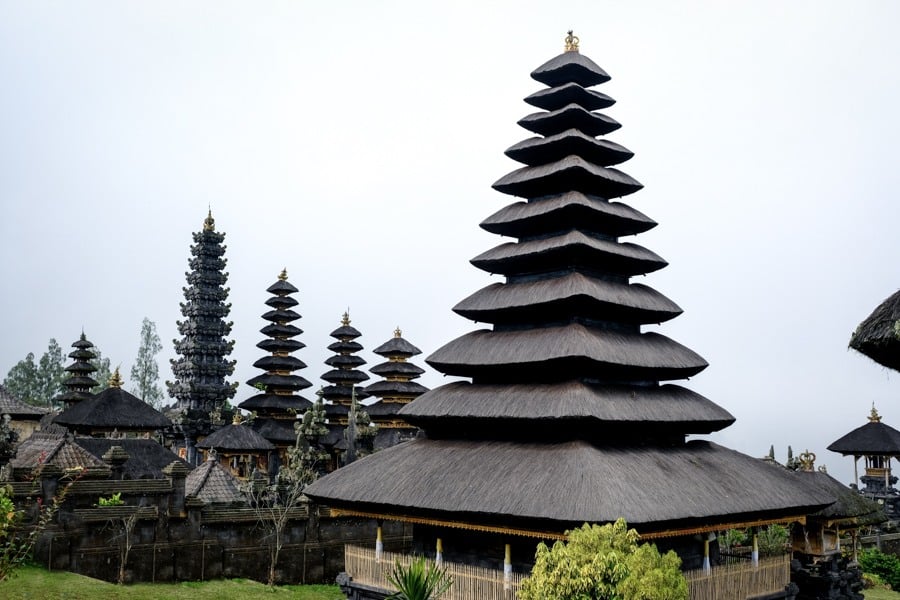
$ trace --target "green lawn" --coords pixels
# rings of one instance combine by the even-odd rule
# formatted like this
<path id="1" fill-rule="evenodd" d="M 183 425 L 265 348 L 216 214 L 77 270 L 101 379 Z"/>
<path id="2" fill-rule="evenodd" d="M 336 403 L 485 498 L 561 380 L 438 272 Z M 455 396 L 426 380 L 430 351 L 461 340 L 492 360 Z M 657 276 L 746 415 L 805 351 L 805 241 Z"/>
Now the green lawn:
<path id="1" fill-rule="evenodd" d="M 0 583 L 0 598 L 11 600 L 119 600 L 145 600 L 168 599 L 202 600 L 235 599 L 246 600 L 279 598 L 299 600 L 343 600 L 344 597 L 336 586 L 280 586 L 272 590 L 257 582 L 239 579 L 204 582 L 186 582 L 174 584 L 138 584 L 122 586 L 66 572 L 50 572 L 38 567 L 24 567 L 10 580 Z"/>
<path id="2" fill-rule="evenodd" d="M 873 589 L 864 590 L 863 594 L 866 600 L 900 600 L 900 593 L 892 591 Z"/>

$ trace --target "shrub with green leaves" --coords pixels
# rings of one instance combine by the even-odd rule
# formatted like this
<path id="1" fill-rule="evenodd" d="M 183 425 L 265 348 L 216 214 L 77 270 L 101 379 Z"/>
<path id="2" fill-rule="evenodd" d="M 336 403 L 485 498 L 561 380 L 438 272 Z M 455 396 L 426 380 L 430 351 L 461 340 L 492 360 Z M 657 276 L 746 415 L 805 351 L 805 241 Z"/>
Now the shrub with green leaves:
<path id="1" fill-rule="evenodd" d="M 452 579 L 443 568 L 420 556 L 414 558 L 408 567 L 403 565 L 397 560 L 388 579 L 397 591 L 388 597 L 388 600 L 432 600 L 437 598 L 446 591 L 452 583 Z"/>
<path id="2" fill-rule="evenodd" d="M 881 580 L 891 586 L 892 590 L 900 590 L 900 559 L 896 555 L 884 553 L 876 549 L 870 549 L 862 552 L 859 556 L 859 563 L 860 567 L 864 573 L 877 575 Z"/>
<path id="3" fill-rule="evenodd" d="M 522 581 L 518 596 L 523 600 L 686 600 L 688 596 L 687 583 L 680 570 L 681 560 L 672 550 L 661 556 L 654 544 L 638 544 L 639 534 L 633 529 L 629 530 L 623 518 L 614 523 L 601 526 L 584 524 L 581 528 L 567 532 L 568 542 L 556 542 L 551 549 L 542 543 L 538 546 L 535 565 L 530 576 Z"/>

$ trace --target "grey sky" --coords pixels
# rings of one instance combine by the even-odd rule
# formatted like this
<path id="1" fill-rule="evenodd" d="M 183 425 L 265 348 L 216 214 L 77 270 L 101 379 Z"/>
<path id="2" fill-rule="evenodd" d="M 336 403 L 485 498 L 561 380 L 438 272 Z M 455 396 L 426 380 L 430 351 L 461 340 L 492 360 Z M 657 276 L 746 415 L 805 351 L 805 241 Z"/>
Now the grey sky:
<path id="1" fill-rule="evenodd" d="M 521 99 L 540 88 L 528 72 L 561 51 L 566 28 L 574 28 L 585 53 L 610 73 L 613 81 L 598 88 L 619 102 L 606 112 L 624 125 L 609 137 L 637 153 L 623 168 L 647 187 L 625 200 L 661 224 L 635 239 L 671 262 L 645 281 L 680 304 L 686 313 L 659 330 L 704 356 L 712 366 L 686 384 L 731 411 L 739 421 L 715 439 L 752 455 L 762 455 L 773 442 L 782 460 L 787 445 L 812 451 L 844 482 L 852 476 L 851 462 L 823 450 L 836 437 L 863 423 L 873 401 L 889 423 L 900 428 L 900 379 L 845 347 L 856 324 L 900 285 L 896 264 L 900 66 L 900 5 L 894 2 L 779 1 L 701 2 L 420 2 L 0 2 L 0 276 L 2 280 L 0 376 L 29 351 L 41 354 L 52 336 L 67 348 L 81 330 L 127 374 L 136 353 L 142 317 L 156 321 L 164 344 L 160 373 L 166 378 L 191 239 L 211 205 L 219 229 L 227 234 L 237 382 L 254 376 L 267 287 L 285 266 L 299 293 L 305 377 L 319 386 L 331 332 L 348 306 L 370 366 L 379 360 L 368 351 L 389 338 L 396 325 L 426 354 L 475 326 L 449 311 L 456 302 L 493 280 L 467 260 L 502 241 L 476 225 L 513 199 L 490 190 L 490 184 L 517 166 L 502 150 L 530 135 L 515 122 L 532 111 Z M 431 370 L 421 381 L 432 388 L 443 379 Z M 254 393 L 242 382 L 236 402 Z"/>

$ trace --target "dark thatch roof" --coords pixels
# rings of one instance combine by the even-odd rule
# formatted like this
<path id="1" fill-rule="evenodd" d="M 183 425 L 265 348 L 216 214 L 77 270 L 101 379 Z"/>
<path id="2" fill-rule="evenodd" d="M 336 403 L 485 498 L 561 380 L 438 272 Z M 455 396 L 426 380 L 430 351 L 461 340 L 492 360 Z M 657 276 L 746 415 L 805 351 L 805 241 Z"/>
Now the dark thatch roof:
<path id="1" fill-rule="evenodd" d="M 365 388 L 366 393 L 371 396 L 377 396 L 381 397 L 389 395 L 408 396 L 413 396 L 420 395 L 428 391 L 428 388 L 418 383 L 409 381 L 395 381 L 383 380 L 373 383 Z"/>
<path id="2" fill-rule="evenodd" d="M 876 524 L 887 520 L 882 506 L 862 495 L 857 491 L 841 483 L 825 472 L 798 470 L 795 474 L 803 480 L 819 488 L 824 492 L 834 497 L 836 501 L 832 504 L 810 515 L 812 518 L 834 521 L 849 521 L 855 524 L 862 525 Z"/>
<path id="3" fill-rule="evenodd" d="M 78 429 L 84 428 L 130 430 L 154 430 L 172 426 L 171 420 L 145 402 L 128 392 L 118 387 L 110 387 L 90 399 L 82 401 L 64 410 L 54 419 L 55 423 Z"/>
<path id="4" fill-rule="evenodd" d="M 194 468 L 175 454 L 154 440 L 148 439 L 124 438 L 99 438 L 77 437 L 75 442 L 94 456 L 99 459 L 114 446 L 119 446 L 128 454 L 128 458 L 122 466 L 124 476 L 129 479 L 155 479 L 164 478 L 163 469 L 173 462 L 179 462 L 189 469 Z"/>
<path id="5" fill-rule="evenodd" d="M 373 374 L 386 377 L 393 376 L 404 377 L 410 379 L 415 379 L 425 372 L 422 368 L 412 363 L 403 361 L 388 361 L 374 366 L 369 370 Z"/>
<path id="6" fill-rule="evenodd" d="M 611 202 L 601 198 L 590 196 L 580 192 L 570 192 L 563 194 L 544 198 L 528 202 L 516 202 L 505 207 L 483 221 L 480 226 L 489 232 L 522 237 L 552 232 L 577 227 L 593 231 L 606 232 L 620 236 L 634 234 L 646 231 L 656 226 L 656 222 L 638 211 L 620 202 Z"/>
<path id="7" fill-rule="evenodd" d="M 576 272 L 571 272 L 556 277 L 512 283 L 495 283 L 482 289 L 460 302 L 453 308 L 454 312 L 475 321 L 491 323 L 542 322 L 566 315 L 594 315 L 608 320 L 613 319 L 626 322 L 643 324 L 664 322 L 681 314 L 681 308 L 656 290 L 642 284 L 616 282 L 592 277 Z"/>
<path id="8" fill-rule="evenodd" d="M 900 456 L 900 431 L 878 421 L 870 421 L 848 433 L 832 443 L 826 449 L 845 455 L 853 455 L 858 456 L 867 455 Z"/>
<path id="9" fill-rule="evenodd" d="M 344 325 L 331 332 L 329 335 L 340 340 L 354 339 L 360 337 L 362 334 L 355 328 L 349 325 Z"/>
<path id="10" fill-rule="evenodd" d="M 577 231 L 570 232 L 547 238 L 502 244 L 477 256 L 470 261 L 473 265 L 487 272 L 506 275 L 547 270 L 560 264 L 567 264 L 571 267 L 600 268 L 605 272 L 627 275 L 647 274 L 667 266 L 667 262 L 650 250 L 632 243 L 620 243 L 596 238 Z"/>
<path id="11" fill-rule="evenodd" d="M 440 386 L 424 394 L 403 408 L 400 414 L 410 422 L 428 429 L 429 422 L 444 418 L 472 421 L 485 420 L 498 422 L 530 420 L 544 423 L 547 429 L 569 429 L 571 419 L 588 419 L 598 433 L 626 425 L 644 426 L 667 425 L 672 429 L 686 433 L 708 433 L 725 428 L 735 421 L 729 412 L 695 392 L 673 384 L 647 387 L 597 384 L 571 380 L 561 384 L 474 385 L 467 382 L 454 382 Z"/>
<path id="12" fill-rule="evenodd" d="M 27 404 L 16 397 L 4 386 L 0 384 L 0 415 L 6 414 L 15 420 L 39 420 L 48 410 L 43 409 Z"/>
<path id="13" fill-rule="evenodd" d="M 279 296 L 283 296 L 289 294 L 297 293 L 298 289 L 292 284 L 285 279 L 280 279 L 268 287 L 266 291 Z"/>
<path id="14" fill-rule="evenodd" d="M 707 365 L 706 361 L 689 349 L 658 333 L 629 334 L 610 330 L 597 329 L 574 323 L 565 326 L 516 331 L 475 331 L 453 340 L 432 354 L 426 361 L 434 368 L 449 375 L 508 379 L 507 375 L 527 373 L 531 381 L 549 378 L 553 380 L 568 379 L 586 371 L 596 378 L 651 380 L 663 380 L 687 378 L 701 372 Z"/>
<path id="15" fill-rule="evenodd" d="M 576 83 L 567 83 L 557 87 L 539 90 L 525 98 L 525 102 L 535 107 L 550 111 L 558 109 L 575 102 L 587 110 L 594 110 L 611 107 L 616 101 L 602 92 L 587 89 Z"/>
<path id="16" fill-rule="evenodd" d="M 510 173 L 493 184 L 493 188 L 501 192 L 530 199 L 573 191 L 597 195 L 609 199 L 625 196 L 640 190 L 643 186 L 633 178 L 617 169 L 595 165 L 577 156 L 570 156 L 552 163 L 536 166 L 526 166 Z"/>
<path id="17" fill-rule="evenodd" d="M 574 129 L 570 129 L 563 132 L 546 137 L 533 137 L 517 143 L 506 150 L 505 154 L 515 160 L 530 166 L 557 161 L 571 155 L 578 155 L 600 166 L 610 166 L 618 164 L 631 158 L 634 154 L 624 147 L 614 142 L 607 140 L 600 140 Z"/>
<path id="18" fill-rule="evenodd" d="M 900 290 L 884 301 L 863 321 L 859 325 L 850 340 L 849 346 L 882 365 L 889 368 L 900 371 Z"/>
<path id="19" fill-rule="evenodd" d="M 273 450 L 275 446 L 247 425 L 233 423 L 217 430 L 202 440 L 196 447 L 203 449 L 214 449 L 218 451 L 264 451 Z"/>
<path id="20" fill-rule="evenodd" d="M 246 498 L 240 490 L 240 485 L 237 479 L 229 472 L 221 466 L 216 458 L 210 458 L 187 475 L 185 483 L 185 492 L 187 496 L 193 496 L 205 502 L 212 504 L 227 504 L 245 502 Z"/>
<path id="21" fill-rule="evenodd" d="M 270 409 L 291 410 L 301 412 L 309 408 L 312 404 L 309 400 L 297 395 L 274 394 L 262 393 L 253 396 L 245 400 L 238 405 L 241 409 L 250 410 Z"/>
<path id="22" fill-rule="evenodd" d="M 476 444 L 458 440 L 434 440 L 421 438 L 377 452 L 319 479 L 306 489 L 307 496 L 334 507 L 348 506 L 388 514 L 423 514 L 454 521 L 488 522 L 499 527 L 519 519 L 543 521 L 560 531 L 585 522 L 610 522 L 623 517 L 641 532 L 667 528 L 670 524 L 722 524 L 781 514 L 802 514 L 818 510 L 834 501 L 833 496 L 802 484 L 792 473 L 772 468 L 764 462 L 706 441 L 694 441 L 676 447 L 605 447 L 578 440 L 554 444 L 495 441 Z"/>
<path id="23" fill-rule="evenodd" d="M 596 136 L 605 135 L 621 128 L 621 124 L 607 115 L 591 112 L 575 104 L 571 104 L 554 111 L 533 113 L 519 120 L 518 124 L 529 131 L 544 136 L 551 136 L 570 129 L 576 129 L 589 136 Z"/>
<path id="24" fill-rule="evenodd" d="M 589 58 L 577 52 L 565 52 L 546 62 L 531 73 L 531 77 L 535 80 L 551 87 L 561 86 L 570 83 L 574 83 L 584 87 L 589 87 L 609 81 L 610 77 L 605 71 Z"/>
<path id="25" fill-rule="evenodd" d="M 258 417 L 252 422 L 251 427 L 264 438 L 274 444 L 279 444 L 283 445 L 287 443 L 293 444 L 296 440 L 296 433 L 294 429 L 295 420 L 278 419 Z"/>
<path id="26" fill-rule="evenodd" d="M 374 349 L 373 353 L 386 357 L 392 356 L 401 357 L 409 357 L 421 354 L 421 350 L 403 338 L 395 335 L 388 341 Z"/>
<path id="27" fill-rule="evenodd" d="M 277 323 L 287 323 L 301 318 L 301 316 L 295 311 L 288 309 L 279 308 L 267 312 L 262 315 L 263 319 Z"/>

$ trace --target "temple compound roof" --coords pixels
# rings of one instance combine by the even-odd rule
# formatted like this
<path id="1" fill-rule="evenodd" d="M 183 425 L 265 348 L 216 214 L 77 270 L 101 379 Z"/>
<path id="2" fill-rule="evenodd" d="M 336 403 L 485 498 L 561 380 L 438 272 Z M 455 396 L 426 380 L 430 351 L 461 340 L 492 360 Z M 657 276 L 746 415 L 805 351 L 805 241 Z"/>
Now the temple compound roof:
<path id="1" fill-rule="evenodd" d="M 731 414 L 704 397 L 673 382 L 699 374 L 708 364 L 699 354 L 660 333 L 643 330 L 643 326 L 673 319 L 682 309 L 660 293 L 630 279 L 662 269 L 668 263 L 649 249 L 620 238 L 647 231 L 655 222 L 617 199 L 637 192 L 643 185 L 616 167 L 633 154 L 615 142 L 600 138 L 620 128 L 619 122 L 597 111 L 613 105 L 613 98 L 589 88 L 611 79 L 604 70 L 578 51 L 576 38 L 569 36 L 567 51 L 537 68 L 531 77 L 546 87 L 524 99 L 539 110 L 518 122 L 535 135 L 510 147 L 505 154 L 524 165 L 496 182 L 493 189 L 519 198 L 481 223 L 487 231 L 514 238 L 472 259 L 473 266 L 505 278 L 472 294 L 453 309 L 460 315 L 489 325 L 449 342 L 426 359 L 437 371 L 467 379 L 425 392 L 398 413 L 427 435 L 376 453 L 324 477 L 309 486 L 307 495 L 341 513 L 539 537 L 556 536 L 585 522 L 608 522 L 623 517 L 645 537 L 678 535 L 800 518 L 831 503 L 834 498 L 789 473 L 715 443 L 686 437 L 721 430 L 735 421 Z"/>
<path id="2" fill-rule="evenodd" d="M 900 291 L 893 294 L 883 302 L 864 320 L 860 323 L 850 340 L 849 346 L 883 366 L 896 370 L 900 370 L 900 339 L 897 334 L 900 329 Z"/>
<path id="3" fill-rule="evenodd" d="M 197 444 L 198 448 L 220 452 L 243 452 L 254 453 L 265 451 L 274 450 L 275 446 L 246 424 L 241 422 L 239 416 L 235 414 L 235 419 L 233 423 L 216 430 Z"/>
<path id="4" fill-rule="evenodd" d="M 237 478 L 219 464 L 215 453 L 211 453 L 207 460 L 188 474 L 185 483 L 185 492 L 187 496 L 193 496 L 203 501 L 211 504 L 234 503 L 246 501 L 246 497 L 240 492 L 240 484 Z"/>
<path id="5" fill-rule="evenodd" d="M 38 420 L 48 412 L 44 409 L 30 405 L 17 398 L 4 386 L 0 384 L 0 415 L 9 415 L 14 419 L 23 419 Z"/>

